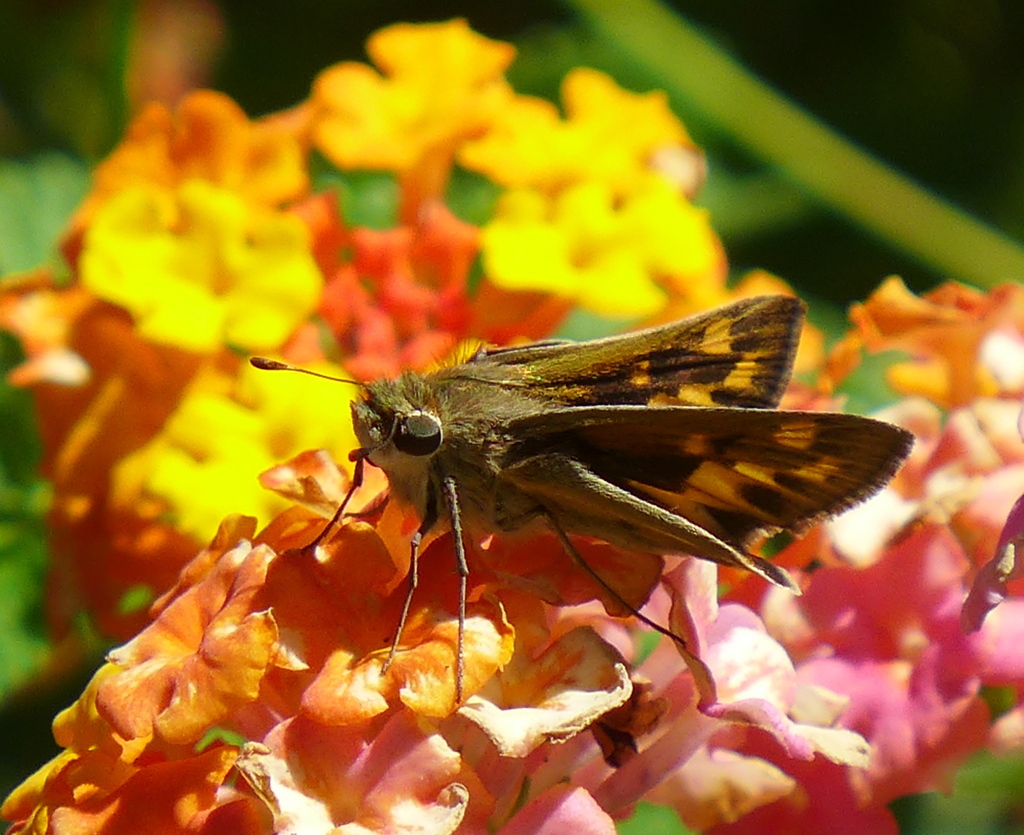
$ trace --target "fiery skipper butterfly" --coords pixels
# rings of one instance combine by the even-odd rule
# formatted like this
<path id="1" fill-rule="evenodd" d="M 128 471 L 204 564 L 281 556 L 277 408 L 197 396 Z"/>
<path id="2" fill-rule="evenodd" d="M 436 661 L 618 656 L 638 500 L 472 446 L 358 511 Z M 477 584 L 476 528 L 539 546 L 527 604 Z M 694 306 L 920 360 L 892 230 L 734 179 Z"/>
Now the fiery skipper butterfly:
<path id="1" fill-rule="evenodd" d="M 509 348 L 481 348 L 468 361 L 425 374 L 409 371 L 393 379 L 363 384 L 363 397 L 351 405 L 357 438 L 355 490 L 366 461 L 386 471 L 392 494 L 414 506 L 422 522 L 413 540 L 410 590 L 389 658 L 394 657 L 415 584 L 420 540 L 439 523 L 452 528 L 461 582 L 457 693 L 461 701 L 463 671 L 462 642 L 467 574 L 463 529 L 494 532 L 515 530 L 535 521 L 549 525 L 578 564 L 622 604 L 659 632 L 681 639 L 631 608 L 579 555 L 567 535 L 580 533 L 632 550 L 687 554 L 753 572 L 778 585 L 799 591 L 787 572 L 744 547 L 757 534 L 780 530 L 797 531 L 868 497 L 890 478 L 910 450 L 912 435 L 894 425 L 855 415 L 775 409 L 789 380 L 803 316 L 803 303 L 792 297 L 768 296 L 746 299 L 667 325 L 583 343 L 550 341 Z M 291 369 L 283 363 L 256 358 L 252 364 L 265 369 Z M 334 519 L 342 516 L 350 491 Z"/>

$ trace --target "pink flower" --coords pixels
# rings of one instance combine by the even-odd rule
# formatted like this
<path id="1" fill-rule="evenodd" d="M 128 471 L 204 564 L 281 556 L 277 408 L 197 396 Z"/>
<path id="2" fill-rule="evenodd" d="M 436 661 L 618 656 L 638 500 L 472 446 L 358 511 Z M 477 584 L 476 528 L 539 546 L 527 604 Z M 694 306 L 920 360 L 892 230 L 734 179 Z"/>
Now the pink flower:
<path id="1" fill-rule="evenodd" d="M 887 549 L 878 562 L 863 570 L 835 566 L 817 571 L 805 595 L 797 601 L 769 592 L 763 605 L 770 631 L 782 637 L 797 662 L 797 680 L 806 687 L 823 687 L 849 700 L 838 724 L 861 734 L 871 745 L 871 758 L 864 769 L 851 771 L 848 778 L 861 806 L 878 806 L 907 793 L 948 789 L 956 767 L 988 741 L 990 715 L 980 687 L 1020 682 L 1024 667 L 1011 645 L 1024 629 L 1024 603 L 1007 607 L 978 633 L 968 636 L 961 631 L 959 613 L 969 566 L 962 548 L 947 527 L 925 523 Z"/>
<path id="2" fill-rule="evenodd" d="M 976 576 L 962 610 L 962 621 L 965 630 L 972 631 L 979 629 L 987 614 L 1004 600 L 1009 593 L 1008 583 L 1024 578 L 1024 494 L 1014 504 L 1006 518 L 991 560 L 984 564 Z M 1017 426 L 1018 433 L 1024 441 L 1024 409 L 1018 413 Z"/>

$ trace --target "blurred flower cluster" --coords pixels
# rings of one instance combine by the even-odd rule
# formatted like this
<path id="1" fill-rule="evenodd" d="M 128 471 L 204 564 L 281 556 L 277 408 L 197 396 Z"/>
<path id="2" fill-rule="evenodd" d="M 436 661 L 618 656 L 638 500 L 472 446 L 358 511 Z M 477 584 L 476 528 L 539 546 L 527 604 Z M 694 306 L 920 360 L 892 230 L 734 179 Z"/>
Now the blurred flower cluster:
<path id="1" fill-rule="evenodd" d="M 840 409 L 842 385 L 871 353 L 902 352 L 887 373 L 901 399 L 882 416 L 913 431 L 919 440 L 907 466 L 877 497 L 812 531 L 777 555 L 805 588 L 801 598 L 695 560 L 634 554 L 579 537 L 578 550 L 622 598 L 616 600 L 576 568 L 555 536 L 474 539 L 464 643 L 464 700 L 457 701 L 458 593 L 450 533 L 425 542 L 420 582 L 393 664 L 383 668 L 404 601 L 414 515 L 384 497 L 384 478 L 371 469 L 352 506 L 360 515 L 311 546 L 350 485 L 348 402 L 356 387 L 252 370 L 245 357 L 263 353 L 331 375 L 364 379 L 427 367 L 480 341 L 504 343 L 547 337 L 578 311 L 640 324 L 671 320 L 741 296 L 789 290 L 781 280 L 758 272 L 727 288 L 725 257 L 706 214 L 691 202 L 703 178 L 703 159 L 660 93 L 632 94 L 599 72 L 578 68 L 564 79 L 561 107 L 517 93 L 503 77 L 515 51 L 456 22 L 388 27 L 369 38 L 370 64 L 347 62 L 322 71 L 304 103 L 253 122 L 225 95 L 196 91 L 175 109 L 145 108 L 103 164 L 61 243 L 71 280 L 42 271 L 9 277 L 0 290 L 0 324 L 19 335 L 27 358 L 11 378 L 34 393 L 52 493 L 49 623 L 58 637 L 84 612 L 120 645 L 53 729 L 63 752 L 12 792 L 1 811 L 17 832 L 563 832 L 607 832 L 642 799 L 671 806 L 691 829 L 896 832 L 887 802 L 904 794 L 947 786 L 957 767 L 975 750 L 1013 751 L 1024 743 L 1024 706 L 993 718 L 982 689 L 1020 687 L 1024 602 L 1000 599 L 1018 590 L 1002 525 L 1024 487 L 1024 450 L 1016 425 L 1024 382 L 1024 290 L 1009 286 L 985 295 L 952 284 L 918 299 L 893 279 L 853 313 L 854 329 L 825 356 L 820 334 L 806 329 L 788 407 Z M 642 654 L 623 601 L 671 627 L 693 651 L 665 642 Z M 349 219 L 367 181 L 391 203 L 390 226 L 360 225 Z M 458 216 L 467 193 L 488 195 L 480 216 Z"/>

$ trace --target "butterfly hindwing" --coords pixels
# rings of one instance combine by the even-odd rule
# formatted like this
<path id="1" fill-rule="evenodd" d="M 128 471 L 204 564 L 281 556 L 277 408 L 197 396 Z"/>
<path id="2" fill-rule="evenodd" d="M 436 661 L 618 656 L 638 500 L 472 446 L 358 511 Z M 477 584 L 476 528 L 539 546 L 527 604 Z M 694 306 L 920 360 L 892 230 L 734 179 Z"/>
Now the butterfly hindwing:
<path id="1" fill-rule="evenodd" d="M 775 529 L 797 530 L 826 515 L 836 513 L 871 494 L 888 479 L 909 448 L 910 434 L 890 424 L 854 415 L 827 413 L 680 407 L 591 407 L 547 412 L 542 419 L 524 418 L 514 429 L 533 437 L 519 448 L 525 458 L 534 448 L 559 449 L 579 462 L 597 478 L 699 526 L 717 538 L 740 545 L 756 532 Z"/>
<path id="2" fill-rule="evenodd" d="M 798 587 L 784 570 L 736 545 L 718 537 L 699 524 L 649 501 L 598 476 L 577 459 L 560 453 L 540 453 L 512 464 L 500 473 L 500 480 L 531 497 L 560 528 L 568 532 L 591 536 L 624 547 L 662 553 L 690 554 L 725 565 L 752 571 L 779 585 L 798 591 Z"/>

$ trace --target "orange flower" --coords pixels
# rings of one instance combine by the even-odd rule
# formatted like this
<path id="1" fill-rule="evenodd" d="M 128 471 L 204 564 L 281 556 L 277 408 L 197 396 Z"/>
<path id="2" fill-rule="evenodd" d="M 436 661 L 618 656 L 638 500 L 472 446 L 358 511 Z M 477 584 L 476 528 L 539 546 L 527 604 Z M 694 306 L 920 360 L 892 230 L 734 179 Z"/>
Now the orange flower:
<path id="1" fill-rule="evenodd" d="M 97 170 L 93 190 L 76 215 L 63 243 L 76 281 L 60 290 L 47 276 L 29 276 L 4 287 L 0 318 L 22 337 L 29 357 L 11 379 L 33 389 L 44 446 L 43 472 L 54 481 L 54 499 L 50 514 L 53 588 L 61 590 L 47 599 L 51 628 L 61 636 L 83 609 L 91 614 L 105 633 L 127 638 L 145 623 L 144 601 L 164 589 L 223 514 L 220 509 L 169 518 L 165 492 L 146 490 L 158 479 L 134 466 L 164 432 L 203 368 L 233 372 L 240 363 L 225 347 L 276 352 L 316 307 L 322 284 L 304 224 L 280 206 L 304 194 L 309 182 L 296 133 L 280 121 L 251 123 L 234 102 L 220 93 L 200 92 L 188 96 L 174 113 L 154 104 L 133 122 L 124 141 Z M 267 454 L 246 475 L 255 486 L 255 473 L 279 458 Z M 276 455 L 286 457 L 299 450 L 276 444 Z M 227 497 L 234 487 L 222 480 L 217 490 Z M 209 438 L 225 437 L 213 426 Z"/>
<path id="2" fill-rule="evenodd" d="M 432 568 L 440 558 L 451 556 L 451 542 L 443 542 L 446 547 L 428 548 L 423 555 L 422 578 L 413 600 L 413 606 L 402 631 L 397 653 L 385 673 L 382 668 L 389 647 L 381 645 L 380 636 L 396 628 L 407 592 L 404 582 L 389 595 L 358 608 L 347 602 L 354 596 L 372 595 L 372 590 L 353 590 L 347 573 L 337 579 L 349 588 L 347 594 L 334 586 L 330 604 L 347 606 L 349 611 L 373 611 L 377 618 L 356 633 L 351 625 L 352 642 L 332 651 L 312 683 L 305 690 L 302 700 L 303 713 L 324 724 L 349 724 L 363 721 L 384 712 L 400 702 L 419 715 L 441 718 L 450 714 L 457 705 L 455 675 L 459 649 L 456 585 L 449 574 Z M 463 691 L 475 692 L 505 664 L 511 654 L 514 631 L 495 601 L 481 601 L 468 604 L 462 648 L 465 659 Z M 353 538 L 348 547 L 365 554 L 367 548 Z"/>
<path id="3" fill-rule="evenodd" d="M 548 633 L 539 603 L 497 582 L 484 568 L 474 574 L 463 645 L 465 705 L 456 703 L 453 674 L 458 650 L 457 582 L 437 564 L 454 559 L 449 535 L 437 536 L 422 553 L 422 575 L 392 663 L 384 669 L 406 591 L 404 578 L 412 518 L 392 502 L 374 525 L 355 520 L 333 531 L 321 545 L 308 545 L 324 522 L 307 511 L 292 507 L 252 540 L 252 519 L 227 519 L 212 544 L 184 569 L 176 586 L 152 607 L 153 623 L 113 653 L 80 700 L 54 723 L 57 739 L 68 750 L 9 797 L 3 812 L 26 828 L 50 821 L 73 821 L 85 831 L 120 832 L 139 821 L 147 795 L 174 809 L 169 819 L 188 832 L 236 818 L 244 831 L 264 831 L 269 814 L 276 832 L 316 820 L 334 826 L 406 819 L 414 812 L 483 826 L 496 807 L 468 757 L 446 738 L 444 728 L 460 708 L 462 732 L 478 725 L 506 756 L 524 758 L 538 747 L 579 733 L 603 713 L 629 699 L 631 685 L 623 658 L 588 626 Z M 336 501 L 347 482 L 319 456 L 300 456 L 273 478 L 287 490 Z M 501 602 L 507 596 L 525 635 L 513 659 L 515 635 Z M 216 729 L 222 741 L 198 756 L 193 744 Z M 356 506 L 380 507 L 368 482 Z M 244 779 L 228 789 L 228 772 L 234 768 Z"/>
<path id="4" fill-rule="evenodd" d="M 123 605 L 130 597 L 154 596 L 170 586 L 180 568 L 227 511 L 247 511 L 266 519 L 286 506 L 280 499 L 259 487 L 255 474 L 305 447 L 327 447 L 340 457 L 353 445 L 350 427 L 342 415 L 348 394 L 335 386 L 311 386 L 300 378 L 263 374 L 248 367 L 236 377 L 206 368 L 200 373 L 198 357 L 141 340 L 126 319 L 110 306 L 95 303 L 73 324 L 70 341 L 92 360 L 93 379 L 76 388 L 46 383 L 34 385 L 44 440 L 44 471 L 53 479 L 55 492 L 50 514 L 53 582 L 64 593 L 48 598 L 50 624 L 61 635 L 83 608 L 92 613 L 105 633 L 126 638 L 146 624 L 145 607 Z"/>
<path id="5" fill-rule="evenodd" d="M 189 832 L 210 834 L 226 831 L 255 834 L 261 832 L 255 812 L 244 797 L 239 797 L 226 782 L 238 755 L 234 749 L 217 747 L 203 753 L 178 759 L 144 764 L 126 771 L 117 764 L 91 753 L 78 757 L 62 755 L 44 767 L 45 781 L 28 818 L 21 816 L 21 807 L 29 798 L 23 787 L 10 796 L 0 812 L 6 819 L 18 821 L 10 832 L 36 833 L 59 832 L 93 832 L 105 835 L 131 835 L 139 832 L 170 833 Z"/>
<path id="6" fill-rule="evenodd" d="M 245 798 L 237 798 L 233 804 L 228 798 L 235 794 L 230 785 L 225 786 L 238 754 L 233 749 L 218 747 L 192 757 L 147 765 L 139 769 L 117 789 L 90 802 L 82 802 L 54 809 L 51 818 L 53 831 L 100 832 L 106 835 L 129 835 L 140 832 L 161 833 L 196 832 L 213 834 L 230 825 L 235 833 L 258 832 L 258 819 Z"/>
<path id="7" fill-rule="evenodd" d="M 152 749 L 150 736 L 127 739 L 118 734 L 97 709 L 96 698 L 105 683 L 118 674 L 112 664 L 101 667 L 79 700 L 54 720 L 54 738 L 66 749 L 10 794 L 0 811 L 5 820 L 20 821 L 11 831 L 44 833 L 63 830 L 127 834 L 140 831 L 158 831 L 161 824 L 169 831 L 217 831 L 202 828 L 215 808 L 234 806 L 240 798 L 223 784 L 238 755 L 237 749 L 217 746 L 200 755 L 188 748 L 164 748 L 160 753 Z M 252 821 L 252 812 L 236 808 L 216 816 L 221 823 L 238 815 Z M 234 831 L 257 831 L 252 825 Z"/>
<path id="8" fill-rule="evenodd" d="M 465 702 L 460 714 L 481 728 L 502 757 L 524 757 L 545 742 L 567 739 L 588 728 L 608 711 L 623 705 L 633 689 L 626 665 L 619 654 L 591 628 L 580 626 L 550 642 L 550 636 L 539 646 L 521 639 L 508 666 Z"/>
<path id="9" fill-rule="evenodd" d="M 380 728 L 369 729 L 360 726 L 326 727 L 297 716 L 280 723 L 266 738 L 266 745 L 239 763 L 241 775 L 259 787 L 273 817 L 272 832 L 333 832 L 342 835 L 362 835 L 373 832 L 428 832 L 487 831 L 487 817 L 493 810 L 493 801 L 445 738 L 416 721 L 412 715 L 399 713 L 390 717 Z"/>
<path id="10" fill-rule="evenodd" d="M 344 236 L 351 248 L 349 260 L 332 266 L 319 311 L 337 339 L 349 372 L 362 379 L 396 375 L 403 368 L 422 368 L 447 356 L 466 334 L 473 304 L 469 294 L 468 276 L 476 251 L 477 229 L 457 219 L 447 208 L 437 202 L 429 204 L 415 225 L 380 231 L 363 228 L 347 229 Z"/>
<path id="11" fill-rule="evenodd" d="M 406 368 L 423 369 L 462 351 L 457 346 L 464 341 L 480 340 L 497 343 L 548 336 L 571 308 L 571 302 L 541 292 L 505 290 L 485 279 L 475 288 L 471 288 L 472 269 L 478 254 L 478 229 L 460 220 L 439 201 L 425 204 L 415 224 L 384 230 L 343 226 L 333 200 L 326 196 L 305 202 L 298 210 L 313 233 L 313 248 L 327 279 L 319 311 L 336 343 L 326 345 L 323 326 L 311 323 L 299 329 L 282 351 L 292 363 L 307 365 L 328 356 L 344 356 L 346 372 L 361 380 L 396 375 Z"/>
<path id="12" fill-rule="evenodd" d="M 1007 283 L 987 294 L 952 281 L 919 297 L 912 295 L 898 278 L 890 278 L 862 305 L 855 306 L 850 315 L 857 329 L 835 348 L 828 364 L 832 383 L 840 381 L 855 366 L 862 349 L 875 353 L 887 350 L 905 351 L 912 359 L 894 363 L 887 372 L 888 383 L 901 394 L 920 394 L 944 408 L 963 406 L 980 396 L 1020 396 L 1024 391 L 1024 365 L 1019 359 L 1022 353 L 1021 335 L 1024 331 L 1024 287 Z"/>
<path id="13" fill-rule="evenodd" d="M 155 613 L 155 621 L 127 644 L 110 653 L 109 660 L 119 670 L 102 681 L 97 691 L 97 708 L 125 740 L 153 737 L 172 744 L 191 744 L 241 706 L 258 698 L 262 680 L 272 665 L 288 663 L 277 654 L 278 628 L 274 617 L 269 610 L 254 611 L 253 600 L 262 587 L 273 552 L 268 549 L 241 544 L 220 557 L 211 572 Z"/>
<path id="14" fill-rule="evenodd" d="M 141 627 L 140 612 L 120 609 L 126 591 L 143 583 L 165 588 L 197 544 L 168 528 L 155 528 L 134 514 L 128 518 L 106 507 L 112 469 L 118 460 L 145 441 L 169 417 L 200 361 L 197 356 L 166 346 L 157 346 L 140 339 L 122 311 L 96 300 L 79 288 L 66 290 L 42 289 L 7 298 L 10 322 L 25 334 L 28 345 L 39 350 L 13 376 L 20 384 L 32 387 L 43 444 L 42 472 L 53 481 L 54 496 L 49 515 L 53 560 L 51 581 L 62 593 L 47 597 L 48 617 L 53 632 L 62 636 L 82 608 L 97 615 L 103 629 L 127 636 Z M 30 311 L 61 310 L 59 331 L 37 343 L 39 324 Z M 131 552 L 130 559 L 111 558 Z"/>

